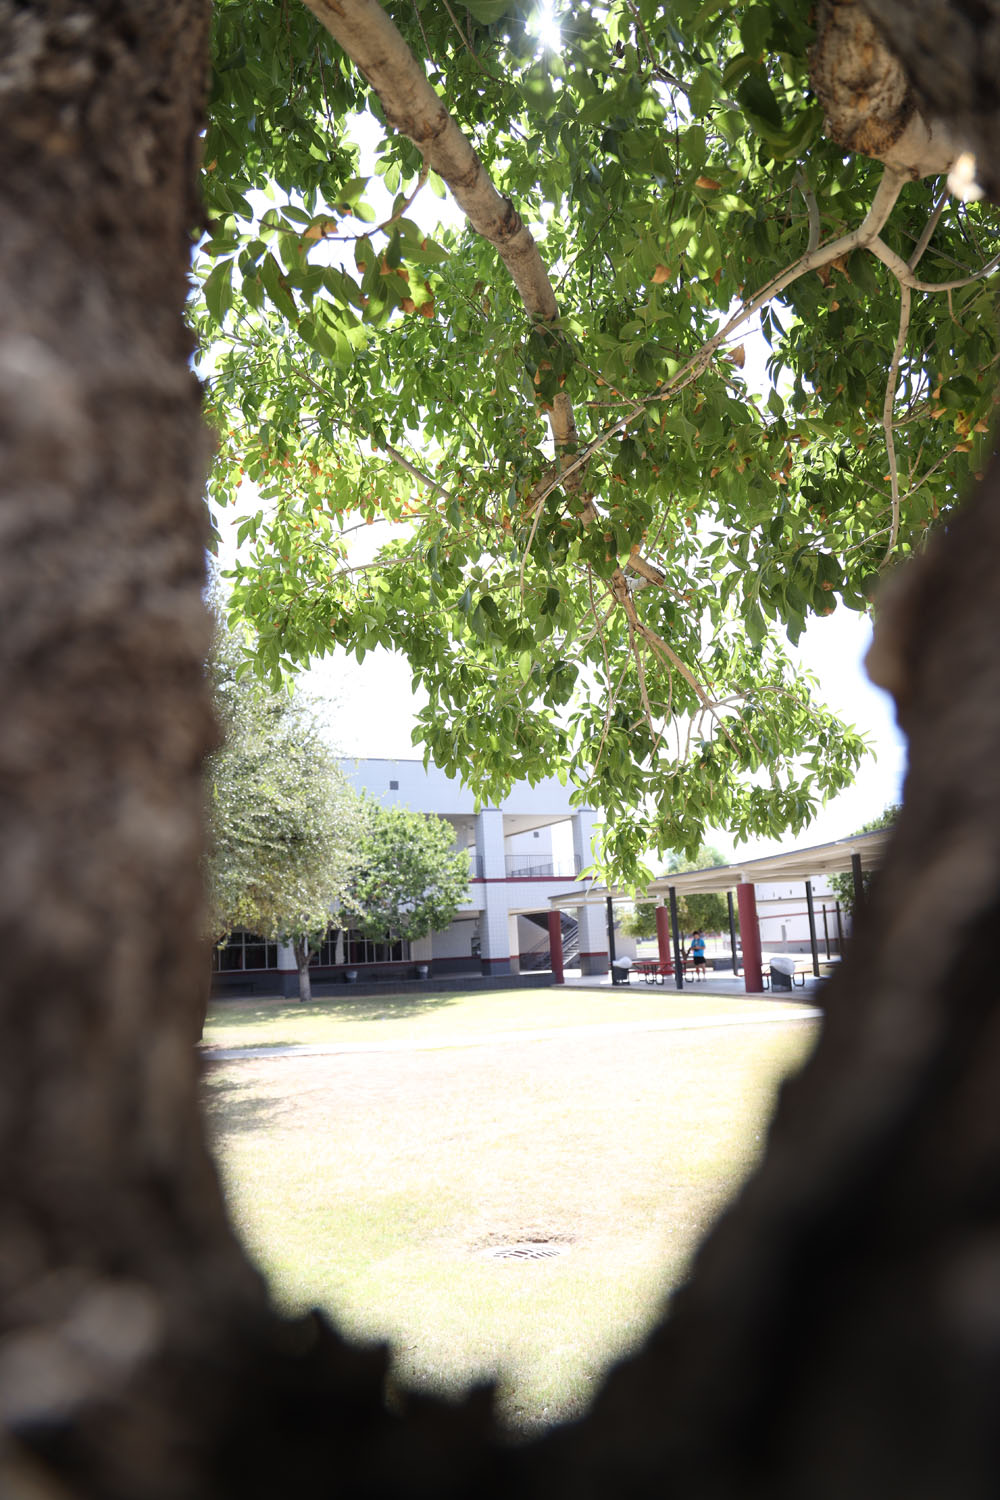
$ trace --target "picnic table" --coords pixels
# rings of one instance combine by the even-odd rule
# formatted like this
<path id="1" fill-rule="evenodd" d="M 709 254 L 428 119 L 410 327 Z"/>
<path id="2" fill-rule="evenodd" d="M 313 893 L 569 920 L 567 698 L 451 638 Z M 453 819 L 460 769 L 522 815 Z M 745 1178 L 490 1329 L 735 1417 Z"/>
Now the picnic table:
<path id="1" fill-rule="evenodd" d="M 673 966 L 659 959 L 644 959 L 635 961 L 632 966 L 636 973 L 641 974 L 647 984 L 664 983 L 667 976 L 673 977 Z"/>

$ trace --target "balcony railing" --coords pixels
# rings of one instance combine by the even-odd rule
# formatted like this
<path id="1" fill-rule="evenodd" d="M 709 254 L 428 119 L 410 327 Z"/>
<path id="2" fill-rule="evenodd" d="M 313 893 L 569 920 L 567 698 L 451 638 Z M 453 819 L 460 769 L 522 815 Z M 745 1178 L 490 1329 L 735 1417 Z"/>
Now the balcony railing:
<path id="1" fill-rule="evenodd" d="M 505 856 L 506 878 L 575 878 L 577 872 L 575 862 L 554 860 L 551 856 L 537 855 L 509 854 Z"/>

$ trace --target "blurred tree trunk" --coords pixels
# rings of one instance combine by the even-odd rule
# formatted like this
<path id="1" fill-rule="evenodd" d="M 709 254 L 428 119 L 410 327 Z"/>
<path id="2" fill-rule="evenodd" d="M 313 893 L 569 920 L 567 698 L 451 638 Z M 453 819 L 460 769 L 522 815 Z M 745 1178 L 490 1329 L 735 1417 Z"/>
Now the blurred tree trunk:
<path id="1" fill-rule="evenodd" d="M 198 1118 L 193 1045 L 207 968 L 200 941 L 200 760 L 213 740 L 202 666 L 210 633 L 200 597 L 204 530 L 199 490 L 206 453 L 182 320 L 208 16 L 206 0 L 43 0 L 28 6 L 0 0 L 0 500 L 2 641 L 0 945 L 0 1492 L 3 1496 L 151 1500 L 343 1495 L 810 1496 L 988 1497 L 1000 1489 L 995 1413 L 1000 1384 L 1000 1027 L 992 944 L 1000 919 L 1000 652 L 996 651 L 1000 507 L 995 466 L 972 504 L 886 605 L 873 667 L 896 694 L 912 748 L 906 799 L 890 856 L 829 999 L 829 1019 L 813 1062 L 784 1093 L 763 1166 L 703 1248 L 689 1283 L 644 1349 L 613 1371 L 588 1418 L 537 1443 L 507 1451 L 496 1444 L 482 1397 L 454 1407 L 415 1397 L 390 1414 L 383 1403 L 384 1356 L 349 1349 L 318 1319 L 280 1320 L 231 1233 Z M 993 23 L 996 7 L 955 3 L 917 11 Z M 982 141 L 994 141 L 982 79 L 969 91 Z"/>

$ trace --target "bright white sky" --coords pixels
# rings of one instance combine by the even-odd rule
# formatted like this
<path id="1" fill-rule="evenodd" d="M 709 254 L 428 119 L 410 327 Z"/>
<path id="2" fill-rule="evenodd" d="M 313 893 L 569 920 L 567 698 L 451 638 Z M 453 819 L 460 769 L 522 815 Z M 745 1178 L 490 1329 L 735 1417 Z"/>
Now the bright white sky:
<path id="1" fill-rule="evenodd" d="M 872 634 L 868 620 L 841 607 L 832 616 L 811 619 L 795 656 L 820 679 L 820 700 L 870 739 L 873 751 L 863 764 L 853 786 L 824 807 L 808 830 L 793 840 L 790 836 L 780 841 L 759 840 L 737 847 L 727 833 L 713 831 L 709 839 L 728 858 L 776 852 L 793 844 L 801 846 L 848 836 L 881 812 L 887 803 L 899 801 L 905 768 L 905 744 L 896 727 L 890 699 L 868 681 L 861 664 Z M 340 650 L 306 672 L 304 685 L 327 704 L 332 736 L 344 756 L 420 759 L 423 751 L 410 740 L 415 716 L 425 699 L 414 695 L 406 660 L 381 650 L 367 655 L 362 665 Z M 432 234 L 442 223 L 458 224 L 462 217 L 450 198 L 439 199 L 426 187 L 408 213 Z M 374 148 L 382 132 L 370 118 L 355 120 L 352 131 L 361 146 L 360 175 L 370 175 L 374 169 Z M 747 366 L 744 372 L 751 384 L 768 385 L 763 366 L 767 351 L 759 334 L 746 338 Z M 365 195 L 381 221 L 391 210 L 391 200 L 376 176 Z"/>
<path id="2" fill-rule="evenodd" d="M 890 699 L 868 681 L 861 664 L 872 634 L 867 619 L 841 608 L 834 615 L 810 621 L 797 654 L 804 667 L 819 677 L 821 699 L 842 718 L 863 732 L 872 741 L 873 753 L 864 761 L 853 786 L 827 804 L 807 831 L 794 840 L 758 841 L 737 847 L 721 830 L 709 839 L 726 857 L 770 854 L 793 844 L 802 846 L 847 836 L 880 813 L 887 803 L 899 801 L 905 766 L 905 744 L 897 729 Z M 423 749 L 412 746 L 411 733 L 419 707 L 426 699 L 413 695 L 408 665 L 403 658 L 380 650 L 366 656 L 362 664 L 340 651 L 314 666 L 305 676 L 306 685 L 329 706 L 329 723 L 338 748 L 347 757 L 421 758 Z"/>

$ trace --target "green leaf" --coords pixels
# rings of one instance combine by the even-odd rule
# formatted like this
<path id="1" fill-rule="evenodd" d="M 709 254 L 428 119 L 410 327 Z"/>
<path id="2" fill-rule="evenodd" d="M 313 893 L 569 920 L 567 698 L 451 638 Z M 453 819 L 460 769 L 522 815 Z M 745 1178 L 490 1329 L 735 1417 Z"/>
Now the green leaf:
<path id="1" fill-rule="evenodd" d="M 753 72 L 742 82 L 737 91 L 737 98 L 745 111 L 757 117 L 779 132 L 784 122 L 779 104 L 765 77 L 759 72 Z"/>
<path id="2" fill-rule="evenodd" d="M 509 0 L 467 0 L 465 7 L 477 21 L 484 25 L 493 25 L 504 17 L 508 12 Z"/>
<path id="3" fill-rule="evenodd" d="M 749 8 L 740 19 L 739 27 L 742 44 L 746 52 L 756 57 L 760 54 L 771 34 L 772 22 L 770 10 L 762 5 L 754 5 Z"/>
<path id="4" fill-rule="evenodd" d="M 233 295 L 232 283 L 233 267 L 232 261 L 227 260 L 218 262 L 204 282 L 203 289 L 205 300 L 209 310 L 216 322 L 221 324 L 232 305 Z"/>

